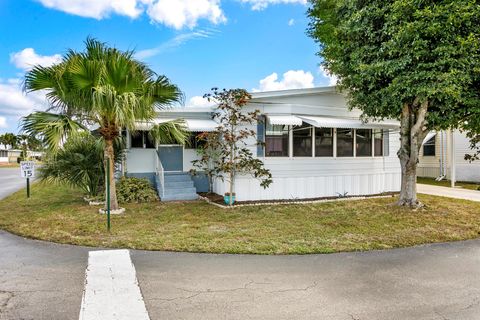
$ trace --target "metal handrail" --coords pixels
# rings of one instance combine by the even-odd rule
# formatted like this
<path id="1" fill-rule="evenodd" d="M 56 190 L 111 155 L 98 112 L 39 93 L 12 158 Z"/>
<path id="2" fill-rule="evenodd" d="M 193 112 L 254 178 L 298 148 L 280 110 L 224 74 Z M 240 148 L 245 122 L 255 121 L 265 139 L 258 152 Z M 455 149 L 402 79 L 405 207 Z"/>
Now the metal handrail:
<path id="1" fill-rule="evenodd" d="M 156 175 L 160 176 L 159 177 L 160 182 L 161 186 L 161 193 L 160 198 L 164 197 L 164 169 L 162 164 L 159 158 L 159 156 L 156 150 L 155 149 L 154 156 L 155 154 L 156 170 Z"/>

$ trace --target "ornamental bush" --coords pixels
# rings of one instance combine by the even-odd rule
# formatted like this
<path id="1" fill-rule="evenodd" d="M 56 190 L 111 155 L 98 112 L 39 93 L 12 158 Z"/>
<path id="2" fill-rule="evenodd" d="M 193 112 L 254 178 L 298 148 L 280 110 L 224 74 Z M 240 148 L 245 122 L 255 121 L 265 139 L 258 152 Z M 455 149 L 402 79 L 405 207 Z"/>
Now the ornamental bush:
<path id="1" fill-rule="evenodd" d="M 157 201 L 158 197 L 156 191 L 152 187 L 147 179 L 141 178 L 128 177 L 128 178 L 123 177 L 116 183 L 117 191 L 117 198 L 120 203 L 133 203 L 150 202 Z"/>

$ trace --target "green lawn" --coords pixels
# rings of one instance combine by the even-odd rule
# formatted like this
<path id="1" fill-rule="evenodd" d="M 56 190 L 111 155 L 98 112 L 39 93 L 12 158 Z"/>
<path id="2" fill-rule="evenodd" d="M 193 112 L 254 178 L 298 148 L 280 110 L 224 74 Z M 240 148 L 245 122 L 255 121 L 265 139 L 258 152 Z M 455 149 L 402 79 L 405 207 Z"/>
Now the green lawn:
<path id="1" fill-rule="evenodd" d="M 437 181 L 433 178 L 423 177 L 417 177 L 417 182 L 422 184 L 435 185 L 439 186 L 450 187 L 451 185 L 451 181 L 449 180 L 445 180 Z M 456 187 L 461 187 L 467 189 L 476 190 L 480 190 L 480 183 L 468 182 L 456 182 Z"/>
<path id="2" fill-rule="evenodd" d="M 425 209 L 413 211 L 392 206 L 393 197 L 386 198 L 313 204 L 246 207 L 231 209 L 222 209 L 201 201 L 172 203 L 129 204 L 125 215 L 112 217 L 112 230 L 110 234 L 106 232 L 106 217 L 97 213 L 98 208 L 86 206 L 81 195 L 64 186 L 47 186 L 34 183 L 31 198 L 26 200 L 24 189 L 0 202 L 0 228 L 23 236 L 63 243 L 106 247 L 199 252 L 268 254 L 319 253 L 379 249 L 410 246 L 418 244 L 477 238 L 480 233 L 480 203 L 423 195 L 419 197 L 426 205 Z"/>

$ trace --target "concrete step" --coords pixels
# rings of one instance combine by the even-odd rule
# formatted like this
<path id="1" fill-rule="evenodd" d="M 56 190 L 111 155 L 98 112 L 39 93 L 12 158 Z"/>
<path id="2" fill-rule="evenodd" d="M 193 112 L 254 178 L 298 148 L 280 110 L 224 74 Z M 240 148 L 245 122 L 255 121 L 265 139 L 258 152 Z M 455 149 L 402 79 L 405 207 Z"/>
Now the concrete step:
<path id="1" fill-rule="evenodd" d="M 173 188 L 182 188 L 193 187 L 194 185 L 192 180 L 188 180 L 190 181 L 165 181 L 165 187 L 166 189 Z"/>
<path id="2" fill-rule="evenodd" d="M 195 194 L 196 196 L 196 189 L 193 187 L 189 187 L 191 188 L 166 188 L 164 194 L 167 195 L 186 194 Z"/>
<path id="3" fill-rule="evenodd" d="M 162 200 L 160 201 L 173 201 L 190 200 L 194 200 L 198 199 L 198 195 L 196 193 L 194 194 L 188 193 L 190 194 L 184 194 L 166 195 L 160 199 Z"/>
<path id="4" fill-rule="evenodd" d="M 169 174 L 164 176 L 164 181 L 167 182 L 171 182 L 178 181 L 182 182 L 187 181 L 191 181 L 191 176 L 188 174 L 179 174 L 171 175 L 173 174 Z"/>

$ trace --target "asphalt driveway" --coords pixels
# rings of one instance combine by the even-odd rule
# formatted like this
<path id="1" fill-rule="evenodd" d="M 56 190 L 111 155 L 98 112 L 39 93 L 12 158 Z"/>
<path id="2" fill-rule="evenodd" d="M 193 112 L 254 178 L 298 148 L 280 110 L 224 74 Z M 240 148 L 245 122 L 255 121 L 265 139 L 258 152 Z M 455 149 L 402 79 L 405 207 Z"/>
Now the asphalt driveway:
<path id="1" fill-rule="evenodd" d="M 131 256 L 145 303 L 151 319 L 366 319 L 477 319 L 480 312 L 480 239 L 463 242 L 431 245 L 395 250 L 321 255 L 285 256 L 223 255 L 132 251 Z M 78 319 L 88 252 L 93 249 L 28 240 L 0 231 L 0 319 Z"/>
<path id="2" fill-rule="evenodd" d="M 25 178 L 21 178 L 20 173 L 20 167 L 14 168 L 0 168 L 0 199 L 1 199 L 16 191 L 26 187 L 26 182 Z"/>

